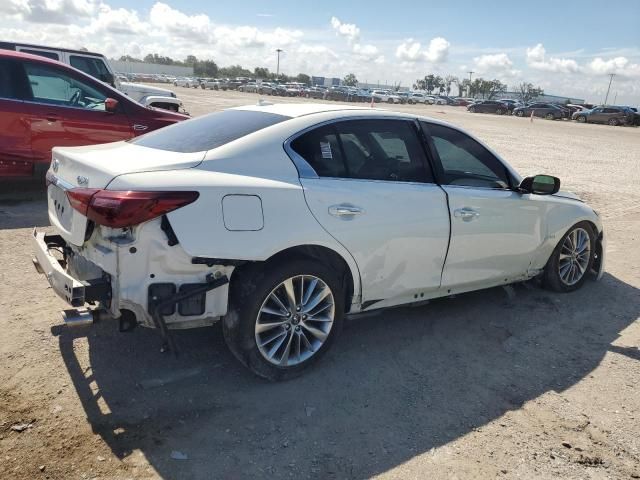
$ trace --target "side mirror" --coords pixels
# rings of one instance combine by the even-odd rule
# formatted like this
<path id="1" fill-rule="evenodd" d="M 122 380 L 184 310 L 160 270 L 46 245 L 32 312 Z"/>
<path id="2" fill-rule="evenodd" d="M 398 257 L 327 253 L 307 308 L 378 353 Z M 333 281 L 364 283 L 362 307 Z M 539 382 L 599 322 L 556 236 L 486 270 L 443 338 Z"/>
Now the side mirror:
<path id="1" fill-rule="evenodd" d="M 117 112 L 119 103 L 118 100 L 111 98 L 106 98 L 104 103 L 105 105 L 105 111 L 109 113 L 113 113 Z"/>
<path id="2" fill-rule="evenodd" d="M 557 193 L 560 188 L 560 180 L 559 178 L 547 175 L 537 175 L 532 177 L 528 177 L 522 180 L 519 188 L 522 192 L 527 193 L 543 195 L 551 195 Z"/>

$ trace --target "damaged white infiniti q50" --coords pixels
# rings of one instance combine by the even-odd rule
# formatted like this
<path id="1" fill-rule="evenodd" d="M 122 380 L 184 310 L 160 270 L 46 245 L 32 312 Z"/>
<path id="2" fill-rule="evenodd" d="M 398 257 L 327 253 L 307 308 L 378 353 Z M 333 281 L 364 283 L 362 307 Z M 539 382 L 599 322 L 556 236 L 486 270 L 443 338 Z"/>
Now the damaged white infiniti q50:
<path id="1" fill-rule="evenodd" d="M 222 320 L 225 338 L 232 352 L 257 375 L 272 379 L 290 378 L 321 357 L 339 334 L 344 314 L 405 304 L 540 277 L 549 289 L 565 293 L 579 288 L 590 274 L 599 279 L 603 272 L 605 239 L 602 224 L 594 210 L 572 195 L 559 192 L 559 179 L 545 175 L 523 178 L 493 151 L 455 126 L 428 118 L 376 109 L 326 105 L 298 104 L 239 107 L 189 120 L 125 142 L 86 147 L 55 148 L 47 177 L 49 218 L 56 234 L 34 233 L 35 262 L 59 295 L 75 308 L 67 311 L 68 322 L 92 318 L 92 312 L 120 319 L 123 324 L 157 327 L 171 348 L 170 329 L 207 326 Z"/>

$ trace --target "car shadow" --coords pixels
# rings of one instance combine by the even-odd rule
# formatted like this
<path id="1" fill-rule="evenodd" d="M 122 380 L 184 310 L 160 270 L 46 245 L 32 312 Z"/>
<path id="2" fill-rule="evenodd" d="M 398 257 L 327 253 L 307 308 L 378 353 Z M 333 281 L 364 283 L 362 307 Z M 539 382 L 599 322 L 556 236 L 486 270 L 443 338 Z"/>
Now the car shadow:
<path id="1" fill-rule="evenodd" d="M 13 196 L 7 196 L 0 194 L 0 230 L 39 227 L 46 227 L 50 225 L 47 208 L 46 193 L 40 192 L 33 197 L 21 198 Z"/>
<path id="2" fill-rule="evenodd" d="M 120 459 L 139 449 L 162 478 L 366 478 L 379 474 L 466 434 L 547 392 L 566 390 L 594 370 L 609 350 L 637 357 L 612 345 L 622 330 L 639 317 L 640 299 L 639 290 L 608 274 L 600 283 L 589 282 L 579 291 L 561 296 L 526 284 L 515 287 L 515 297 L 498 288 L 435 301 L 426 306 L 397 308 L 366 317 L 349 319 L 340 339 L 317 366 L 295 380 L 273 384 L 256 378 L 236 362 L 225 347 L 219 327 L 174 333 L 181 353 L 177 357 L 159 352 L 160 340 L 154 331 L 139 329 L 127 334 L 118 333 L 112 323 L 104 322 L 85 329 L 55 328 L 61 352 L 90 424 Z M 87 337 L 90 364 L 83 364 L 74 351 L 74 339 Z"/>

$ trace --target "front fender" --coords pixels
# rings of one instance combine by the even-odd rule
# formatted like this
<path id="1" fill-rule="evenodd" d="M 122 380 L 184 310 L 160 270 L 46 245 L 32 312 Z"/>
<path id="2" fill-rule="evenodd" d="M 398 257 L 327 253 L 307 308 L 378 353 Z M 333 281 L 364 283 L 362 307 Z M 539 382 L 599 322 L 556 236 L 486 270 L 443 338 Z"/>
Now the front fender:
<path id="1" fill-rule="evenodd" d="M 604 266 L 605 244 L 603 226 L 599 216 L 590 206 L 582 202 L 565 197 L 558 197 L 554 196 L 549 198 L 549 204 L 545 216 L 545 220 L 544 224 L 546 233 L 542 243 L 531 265 L 532 269 L 536 270 L 540 270 L 544 268 L 556 246 L 573 225 L 585 221 L 591 223 L 595 228 L 595 233 L 598 244 L 597 247 L 602 250 L 599 259 L 600 262 L 598 274 L 600 279 L 602 275 Z"/>

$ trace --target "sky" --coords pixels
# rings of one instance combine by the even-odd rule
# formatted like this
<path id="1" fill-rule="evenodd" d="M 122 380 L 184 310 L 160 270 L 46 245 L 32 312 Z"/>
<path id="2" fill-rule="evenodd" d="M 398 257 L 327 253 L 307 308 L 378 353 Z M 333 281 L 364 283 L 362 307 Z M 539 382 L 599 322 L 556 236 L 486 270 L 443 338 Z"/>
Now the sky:
<path id="1" fill-rule="evenodd" d="M 481 2 L 468 0 L 407 2 L 307 0 L 293 2 L 254 0 L 136 0 L 0 0 L 0 39 L 98 51 L 113 59 L 125 54 L 140 58 L 151 52 L 181 60 L 190 54 L 213 60 L 220 66 L 239 64 L 250 69 L 261 66 L 276 70 L 276 48 L 282 49 L 280 68 L 283 73 L 341 77 L 353 72 L 361 82 L 409 85 L 428 74 L 449 75 L 467 78 L 471 70 L 474 78 L 498 79 L 512 87 L 525 80 L 543 88 L 545 93 L 582 98 L 594 103 L 603 102 L 611 73 L 615 73 L 609 102 L 637 106 L 640 102 L 640 0 L 634 0 L 501 1 Z"/>

